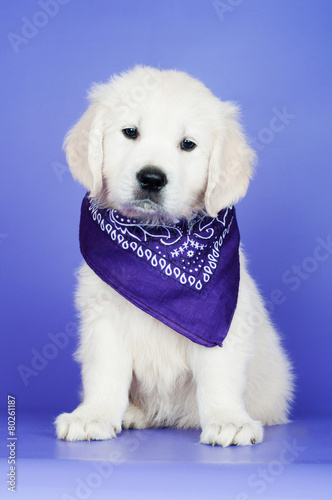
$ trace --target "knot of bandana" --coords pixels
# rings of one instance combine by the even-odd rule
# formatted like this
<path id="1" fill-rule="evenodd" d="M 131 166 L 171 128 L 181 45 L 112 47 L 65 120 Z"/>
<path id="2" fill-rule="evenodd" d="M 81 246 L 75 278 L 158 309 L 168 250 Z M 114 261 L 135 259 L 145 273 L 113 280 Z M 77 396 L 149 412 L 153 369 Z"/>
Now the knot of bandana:
<path id="1" fill-rule="evenodd" d="M 220 346 L 227 335 L 237 302 L 239 282 L 239 234 L 234 207 L 228 207 L 220 212 L 216 218 L 198 214 L 189 220 L 183 219 L 173 224 L 165 225 L 144 225 L 137 220 L 126 217 L 117 210 L 99 208 L 96 200 L 90 199 L 86 196 L 83 200 L 81 211 L 80 232 L 80 246 L 83 257 L 92 270 L 104 281 L 136 306 L 194 342 L 207 347 Z"/>

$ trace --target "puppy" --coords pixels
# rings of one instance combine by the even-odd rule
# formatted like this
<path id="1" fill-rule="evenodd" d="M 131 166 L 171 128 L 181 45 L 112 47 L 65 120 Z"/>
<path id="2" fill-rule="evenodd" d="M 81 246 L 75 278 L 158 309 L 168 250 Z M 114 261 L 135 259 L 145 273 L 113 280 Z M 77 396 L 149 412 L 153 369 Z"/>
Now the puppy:
<path id="1" fill-rule="evenodd" d="M 269 319 L 256 285 L 248 273 L 242 251 L 239 247 L 234 204 L 245 195 L 252 175 L 255 157 L 240 126 L 238 109 L 233 103 L 220 101 L 201 83 L 182 72 L 172 70 L 162 71 L 148 67 L 136 67 L 131 71 L 112 78 L 107 84 L 94 86 L 90 93 L 91 106 L 66 137 L 64 147 L 73 177 L 86 187 L 89 194 L 83 202 L 80 228 L 81 248 L 85 261 L 80 269 L 76 301 L 81 320 L 80 341 L 76 356 L 81 365 L 83 392 L 82 403 L 71 413 L 64 413 L 56 418 L 57 438 L 69 440 L 101 440 L 113 438 L 121 429 L 158 427 L 201 428 L 201 443 L 224 446 L 260 443 L 263 438 L 263 426 L 286 423 L 293 390 L 292 370 L 277 333 Z"/>

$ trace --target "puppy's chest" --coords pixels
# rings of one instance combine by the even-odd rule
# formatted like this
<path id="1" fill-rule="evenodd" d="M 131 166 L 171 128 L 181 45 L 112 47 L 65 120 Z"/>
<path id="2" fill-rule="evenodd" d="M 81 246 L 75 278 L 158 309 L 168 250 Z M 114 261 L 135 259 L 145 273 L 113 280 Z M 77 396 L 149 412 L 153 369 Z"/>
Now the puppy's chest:
<path id="1" fill-rule="evenodd" d="M 105 298 L 98 310 L 98 315 L 103 314 L 112 317 L 112 327 L 109 334 L 115 336 L 123 343 L 123 347 L 129 351 L 131 356 L 133 372 L 141 387 L 151 390 L 157 389 L 166 392 L 171 391 L 177 382 L 190 372 L 191 342 L 185 337 L 166 326 L 128 301 L 114 290 L 106 285 L 97 278 L 97 284 L 102 286 Z M 94 281 L 96 276 L 92 274 Z"/>
<path id="2" fill-rule="evenodd" d="M 132 355 L 133 369 L 135 375 L 141 386 L 149 390 L 155 387 L 166 392 L 171 391 L 174 386 L 181 377 L 190 370 L 188 360 L 188 340 L 145 313 L 139 311 L 140 320 L 136 324 L 132 324 L 127 331 Z"/>

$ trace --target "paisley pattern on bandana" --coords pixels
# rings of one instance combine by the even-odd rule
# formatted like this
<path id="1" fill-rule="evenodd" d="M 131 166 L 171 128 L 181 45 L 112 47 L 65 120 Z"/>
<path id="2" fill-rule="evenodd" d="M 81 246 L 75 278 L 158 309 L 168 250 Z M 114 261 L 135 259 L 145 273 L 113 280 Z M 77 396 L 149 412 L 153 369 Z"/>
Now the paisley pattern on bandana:
<path id="1" fill-rule="evenodd" d="M 240 239 L 234 207 L 228 207 L 220 212 L 216 218 L 197 214 L 191 220 L 182 219 L 173 224 L 156 226 L 143 224 L 137 220 L 126 217 L 117 210 L 100 208 L 95 200 L 91 199 L 86 195 L 82 202 L 80 226 L 80 249 L 86 262 L 96 275 L 134 305 L 192 341 L 206 347 L 221 346 L 229 330 L 237 303 L 240 273 L 239 262 L 239 243 Z"/>
<path id="2" fill-rule="evenodd" d="M 182 285 L 189 287 L 198 292 L 204 289 L 217 268 L 220 256 L 220 249 L 226 236 L 229 232 L 234 216 L 234 207 L 229 207 L 224 210 L 215 218 L 198 215 L 185 224 L 181 222 L 165 226 L 152 226 L 140 224 L 137 220 L 127 218 L 118 211 L 113 209 L 99 209 L 96 201 L 92 199 L 89 203 L 89 211 L 92 218 L 99 226 L 102 231 L 119 247 L 135 255 L 160 272 L 173 279 Z"/>

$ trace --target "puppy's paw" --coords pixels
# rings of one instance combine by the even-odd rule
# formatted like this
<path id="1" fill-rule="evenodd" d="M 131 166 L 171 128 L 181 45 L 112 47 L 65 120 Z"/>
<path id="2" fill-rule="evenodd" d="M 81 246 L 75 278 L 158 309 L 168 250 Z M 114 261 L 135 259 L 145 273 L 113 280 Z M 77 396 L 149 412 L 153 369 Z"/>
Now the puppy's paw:
<path id="1" fill-rule="evenodd" d="M 64 413 L 58 416 L 55 421 L 56 433 L 58 438 L 69 441 L 100 440 L 104 440 L 114 438 L 121 429 L 114 426 L 107 420 L 75 410 L 71 413 Z"/>
<path id="2" fill-rule="evenodd" d="M 262 442 L 264 433 L 262 424 L 260 421 L 248 420 L 249 421 L 232 423 L 230 422 L 224 422 L 216 424 L 210 424 L 204 427 L 201 434 L 200 441 L 201 443 L 213 445 L 219 445 L 224 447 L 232 445 L 250 445 Z"/>
<path id="3" fill-rule="evenodd" d="M 134 404 L 130 403 L 127 409 L 123 418 L 122 426 L 124 429 L 128 429 L 132 428 L 137 429 L 143 429 L 148 427 L 148 420 L 145 412 L 140 408 Z"/>

